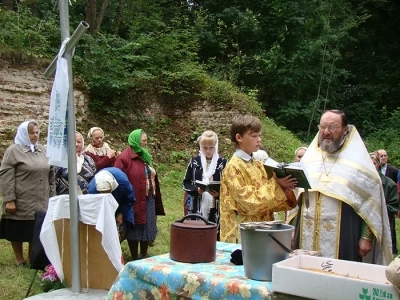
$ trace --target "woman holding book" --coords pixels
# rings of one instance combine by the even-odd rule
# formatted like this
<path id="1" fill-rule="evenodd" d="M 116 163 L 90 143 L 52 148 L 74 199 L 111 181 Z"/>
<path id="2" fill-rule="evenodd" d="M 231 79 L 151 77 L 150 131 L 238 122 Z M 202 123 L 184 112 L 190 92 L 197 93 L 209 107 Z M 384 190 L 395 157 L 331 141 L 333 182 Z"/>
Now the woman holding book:
<path id="1" fill-rule="evenodd" d="M 191 201 L 187 204 L 189 214 L 193 213 L 200 214 L 206 219 L 219 225 L 219 191 L 213 190 L 206 191 L 195 184 L 197 179 L 207 185 L 210 181 L 220 181 L 222 177 L 222 172 L 225 167 L 227 160 L 219 156 L 218 151 L 218 138 L 215 132 L 209 130 L 202 133 L 199 140 L 200 151 L 198 155 L 190 159 L 183 182 L 183 188 L 190 196 Z"/>

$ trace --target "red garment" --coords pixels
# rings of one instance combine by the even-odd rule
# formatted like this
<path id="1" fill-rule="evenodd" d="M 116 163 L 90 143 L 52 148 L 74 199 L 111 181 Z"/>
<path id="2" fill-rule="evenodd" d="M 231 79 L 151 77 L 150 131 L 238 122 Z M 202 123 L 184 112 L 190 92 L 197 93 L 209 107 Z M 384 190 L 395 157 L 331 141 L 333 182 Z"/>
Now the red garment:
<path id="1" fill-rule="evenodd" d="M 125 172 L 127 176 L 134 189 L 136 201 L 134 205 L 134 216 L 135 224 L 146 224 L 146 185 L 147 181 L 145 167 L 145 162 L 128 146 L 122 153 L 118 155 L 115 161 L 114 166 L 120 169 Z M 160 188 L 158 180 L 158 176 L 156 174 L 155 181 L 155 189 L 156 193 L 155 198 L 155 205 L 156 215 L 165 215 L 163 204 L 162 202 Z"/>
<path id="2" fill-rule="evenodd" d="M 146 180 L 145 164 L 143 160 L 135 153 L 134 153 L 130 147 L 127 147 L 122 153 L 118 155 L 115 161 L 114 166 L 120 169 L 125 172 L 128 178 L 134 189 L 136 201 L 134 205 L 134 216 L 135 224 L 146 224 Z"/>
<path id="3" fill-rule="evenodd" d="M 88 155 L 94 160 L 97 172 L 102 169 L 108 167 L 113 167 L 115 161 L 115 157 L 111 158 L 109 158 L 106 154 L 105 156 L 101 156 L 94 154 L 90 152 L 86 152 L 84 153 Z"/>

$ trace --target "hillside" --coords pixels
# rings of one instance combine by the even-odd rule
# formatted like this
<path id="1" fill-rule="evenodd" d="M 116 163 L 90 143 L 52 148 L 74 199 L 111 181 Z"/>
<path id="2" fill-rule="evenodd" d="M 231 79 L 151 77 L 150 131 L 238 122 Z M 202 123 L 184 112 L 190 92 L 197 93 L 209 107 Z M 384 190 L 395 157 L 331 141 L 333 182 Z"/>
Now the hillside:
<path id="1" fill-rule="evenodd" d="M 295 136 L 286 130 L 275 125 L 273 121 L 263 116 L 263 112 L 255 100 L 251 99 L 228 84 L 207 78 L 199 85 L 193 94 L 186 97 L 169 97 L 151 90 L 141 91 L 135 91 L 134 104 L 121 110 L 114 110 L 115 114 L 107 113 L 98 108 L 94 108 L 83 84 L 75 82 L 74 87 L 77 127 L 85 136 L 89 128 L 93 126 L 102 127 L 106 133 L 106 139 L 116 150 L 123 150 L 126 145 L 126 140 L 129 133 L 136 128 L 142 128 L 149 134 L 149 146 L 156 162 L 161 163 L 174 163 L 186 161 L 189 156 L 196 150 L 195 140 L 202 131 L 209 129 L 214 130 L 220 136 L 220 153 L 229 158 L 233 150 L 228 137 L 230 123 L 232 116 L 238 113 L 252 113 L 263 119 L 263 144 L 265 149 L 278 160 L 288 161 L 292 159 L 294 149 L 302 143 Z M 11 144 L 17 127 L 23 121 L 29 119 L 36 119 L 41 125 L 41 142 L 45 143 L 47 128 L 49 105 L 49 97 L 52 85 L 52 79 L 48 79 L 43 76 L 43 68 L 22 66 L 17 67 L 3 66 L 0 72 L 0 154 L 1 158 L 6 147 Z M 215 100 L 218 93 L 219 101 Z"/>

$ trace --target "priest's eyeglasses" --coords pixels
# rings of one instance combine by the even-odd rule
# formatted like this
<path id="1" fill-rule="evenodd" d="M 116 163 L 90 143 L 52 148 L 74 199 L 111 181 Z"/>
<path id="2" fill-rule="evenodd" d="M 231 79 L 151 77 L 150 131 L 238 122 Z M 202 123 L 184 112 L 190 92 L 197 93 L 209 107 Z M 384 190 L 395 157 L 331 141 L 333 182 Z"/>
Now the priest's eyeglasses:
<path id="1" fill-rule="evenodd" d="M 324 125 L 320 124 L 317 126 L 320 131 L 325 131 L 327 129 L 331 132 L 337 131 L 336 130 L 340 127 L 342 126 L 338 126 L 333 124 L 329 125 Z"/>

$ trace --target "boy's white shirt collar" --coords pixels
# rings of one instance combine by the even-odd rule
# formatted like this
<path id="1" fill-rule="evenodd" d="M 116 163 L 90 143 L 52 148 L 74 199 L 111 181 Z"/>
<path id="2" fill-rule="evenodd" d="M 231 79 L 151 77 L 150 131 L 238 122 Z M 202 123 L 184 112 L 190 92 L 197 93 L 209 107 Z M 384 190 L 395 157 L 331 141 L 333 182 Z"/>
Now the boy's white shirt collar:
<path id="1" fill-rule="evenodd" d="M 233 154 L 241 158 L 246 161 L 250 161 L 254 158 L 253 157 L 242 150 L 240 149 L 236 149 L 235 153 Z"/>

